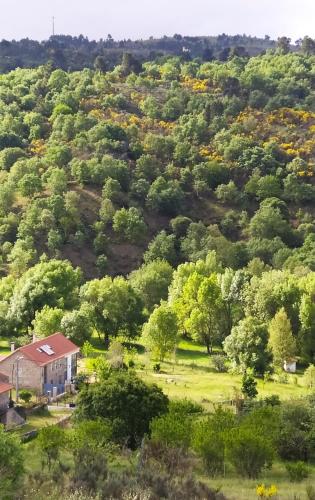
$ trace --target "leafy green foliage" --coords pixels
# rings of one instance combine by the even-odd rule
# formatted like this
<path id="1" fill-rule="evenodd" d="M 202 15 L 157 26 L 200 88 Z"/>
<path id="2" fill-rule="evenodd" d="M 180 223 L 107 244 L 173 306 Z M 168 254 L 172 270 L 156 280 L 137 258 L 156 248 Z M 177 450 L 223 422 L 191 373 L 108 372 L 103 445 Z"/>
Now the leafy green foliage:
<path id="1" fill-rule="evenodd" d="M 4 499 L 8 499 L 15 493 L 18 488 L 24 468 L 23 453 L 21 445 L 18 438 L 14 434 L 5 432 L 4 428 L 1 424 L 0 429 L 0 457 L 1 479 L 0 489 L 1 495 Z"/>
<path id="2" fill-rule="evenodd" d="M 231 431 L 227 438 L 227 457 L 241 476 L 251 478 L 257 478 L 265 467 L 271 467 L 274 456 L 274 450 L 269 440 L 265 439 L 265 437 L 258 435 L 256 431 L 245 427 L 241 427 Z"/>
<path id="3" fill-rule="evenodd" d="M 173 310 L 167 303 L 162 301 L 159 307 L 155 308 L 148 321 L 143 328 L 143 336 L 146 347 L 161 361 L 163 361 L 165 357 L 174 353 L 178 339 L 178 322 L 176 314 Z"/>
<path id="4" fill-rule="evenodd" d="M 158 387 L 154 385 L 147 385 L 134 375 L 127 373 L 113 373 L 101 383 L 92 385 L 80 392 L 78 400 L 77 418 L 81 420 L 86 419 L 94 420 L 99 417 L 107 419 L 111 422 L 113 429 L 113 435 L 114 439 L 121 443 L 125 443 L 132 447 L 139 445 L 144 435 L 149 432 L 149 426 L 152 419 L 166 412 L 168 405 L 168 399 Z"/>

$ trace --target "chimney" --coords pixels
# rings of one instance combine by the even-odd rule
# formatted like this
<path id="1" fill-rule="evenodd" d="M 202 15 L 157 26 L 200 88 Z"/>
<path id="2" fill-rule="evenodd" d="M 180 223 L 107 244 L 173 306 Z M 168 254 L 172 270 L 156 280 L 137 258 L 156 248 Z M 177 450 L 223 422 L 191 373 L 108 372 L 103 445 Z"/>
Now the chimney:
<path id="1" fill-rule="evenodd" d="M 33 333 L 32 339 L 32 343 L 34 343 L 38 340 L 35 333 Z"/>
<path id="2" fill-rule="evenodd" d="M 11 352 L 14 352 L 15 350 L 15 342 L 10 342 L 10 346 Z"/>

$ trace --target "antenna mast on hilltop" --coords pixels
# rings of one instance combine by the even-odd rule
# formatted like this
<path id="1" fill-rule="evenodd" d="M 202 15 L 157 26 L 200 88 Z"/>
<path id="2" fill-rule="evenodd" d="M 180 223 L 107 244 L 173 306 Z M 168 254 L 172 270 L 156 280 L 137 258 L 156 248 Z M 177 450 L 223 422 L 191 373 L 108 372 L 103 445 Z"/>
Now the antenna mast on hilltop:
<path id="1" fill-rule="evenodd" d="M 52 20 L 52 36 L 55 36 L 55 18 L 53 15 Z"/>

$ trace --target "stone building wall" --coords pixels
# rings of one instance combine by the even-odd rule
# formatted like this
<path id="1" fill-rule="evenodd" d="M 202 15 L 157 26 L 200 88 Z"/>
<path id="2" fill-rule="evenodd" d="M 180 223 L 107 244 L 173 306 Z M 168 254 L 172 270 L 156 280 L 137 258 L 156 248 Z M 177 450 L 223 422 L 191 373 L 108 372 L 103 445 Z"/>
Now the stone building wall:
<path id="1" fill-rule="evenodd" d="M 55 361 L 54 361 L 48 365 L 46 365 L 47 379 L 46 383 L 51 384 L 64 384 L 64 383 L 67 378 L 67 365 L 66 358 L 62 358 Z"/>
<path id="2" fill-rule="evenodd" d="M 43 382 L 43 369 L 27 358 L 25 357 L 19 361 L 19 389 L 29 389 L 34 391 L 38 394 L 42 394 Z M 0 371 L 9 377 L 9 381 L 15 386 L 16 384 L 17 358 L 21 356 L 21 352 L 17 351 L 2 360 L 0 363 Z"/>
<path id="3" fill-rule="evenodd" d="M 8 405 L 10 397 L 10 391 L 8 391 L 0 395 L 0 413 L 8 408 Z"/>

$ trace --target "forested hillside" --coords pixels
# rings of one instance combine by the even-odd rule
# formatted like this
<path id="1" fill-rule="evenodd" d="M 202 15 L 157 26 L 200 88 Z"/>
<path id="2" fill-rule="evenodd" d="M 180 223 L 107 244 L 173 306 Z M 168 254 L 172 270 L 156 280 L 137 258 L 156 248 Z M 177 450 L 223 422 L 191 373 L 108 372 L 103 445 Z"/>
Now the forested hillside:
<path id="1" fill-rule="evenodd" d="M 173 265 L 205 256 L 209 250 L 216 250 L 219 261 L 225 266 L 240 269 L 257 257 L 268 266 L 292 269 L 300 264 L 314 269 L 314 158 L 315 104 L 313 58 L 297 54 L 269 54 L 248 59 L 235 57 L 225 63 L 183 63 L 177 58 L 147 63 L 134 74 L 134 60 L 126 56 L 123 64 L 110 73 L 87 70 L 69 73 L 44 67 L 34 70 L 20 70 L 1 76 L 0 96 L 1 234 L 2 273 L 19 276 L 43 255 L 67 258 L 80 267 L 87 278 L 105 274 L 127 274 L 141 264 L 143 258 L 147 262 L 155 258 L 164 258 Z"/>
<path id="2" fill-rule="evenodd" d="M 235 275 L 243 311 L 257 312 L 261 306 L 261 320 L 271 319 L 279 307 L 254 305 L 260 275 L 267 283 L 298 282 L 297 277 L 307 284 L 315 268 L 314 181 L 315 124 L 314 55 L 285 53 L 279 48 L 274 52 L 250 58 L 235 56 L 224 62 L 184 62 L 179 58 L 166 58 L 140 65 L 131 55 L 125 54 L 122 64 L 110 72 L 87 70 L 69 73 L 44 66 L 37 69 L 20 69 L 0 77 L 0 149 L 1 183 L 0 187 L 1 287 L 3 331 L 25 332 L 44 305 L 68 311 L 93 299 L 101 291 L 96 288 L 107 281 L 106 292 L 115 301 L 110 278 L 85 284 L 79 300 L 78 287 L 88 279 L 131 274 L 129 283 L 119 277 L 121 286 L 127 290 L 130 282 L 135 294 L 121 318 L 108 325 L 108 319 L 94 317 L 93 321 L 106 336 L 124 331 L 134 337 L 145 317 L 166 296 L 173 269 L 183 262 L 210 262 L 200 274 L 231 272 L 230 282 Z M 303 284 L 288 311 L 296 334 L 300 331 L 303 318 L 298 311 L 308 285 Z M 238 311 L 235 319 L 229 309 L 226 324 L 219 335 L 221 342 L 244 313 Z M 240 291 L 252 276 L 250 306 Z M 151 276 L 153 289 L 144 290 L 141 278 L 146 273 Z M 203 336 L 209 351 L 213 333 Z M 60 274 L 59 280 L 52 274 L 52 285 L 46 277 L 55 272 Z M 178 300 L 183 283 L 174 294 Z M 66 259 L 63 265 L 51 259 Z"/>
<path id="3" fill-rule="evenodd" d="M 9 355 L 9 341 L 19 346 L 30 342 L 32 333 L 44 337 L 59 330 L 83 349 L 75 380 L 77 410 L 67 429 L 45 425 L 57 421 L 49 412 L 32 418 L 39 438 L 25 445 L 0 427 L 0 468 L 4 475 L 0 490 L 9 499 L 50 498 L 74 500 L 100 498 L 224 499 L 287 498 L 302 494 L 314 499 L 315 449 L 314 441 L 315 329 L 315 42 L 307 37 L 292 53 L 288 38 L 279 39 L 277 47 L 252 57 L 242 50 L 230 50 L 218 60 L 168 55 L 146 59 L 125 51 L 120 64 L 109 71 L 106 58 L 95 53 L 95 68 L 68 72 L 49 63 L 32 69 L 19 69 L 0 75 L 0 355 Z M 25 405 L 32 405 L 38 394 L 24 390 Z M 260 477 L 267 478 L 264 484 L 254 482 Z"/>

